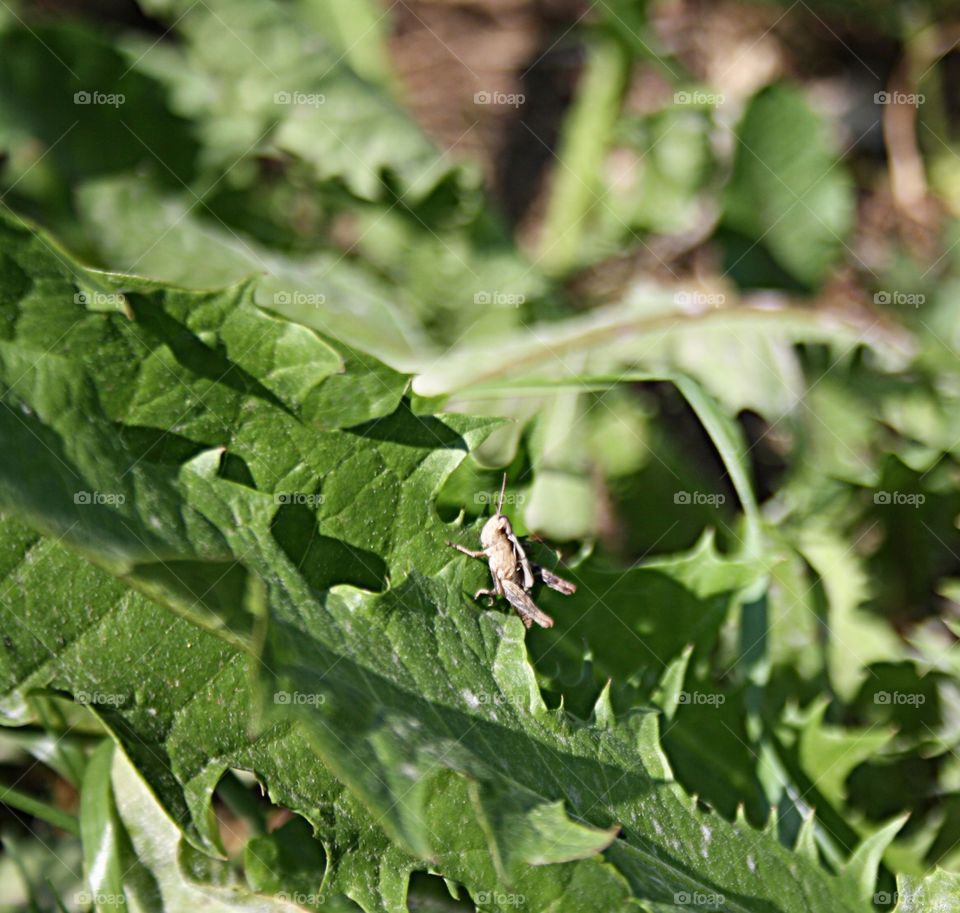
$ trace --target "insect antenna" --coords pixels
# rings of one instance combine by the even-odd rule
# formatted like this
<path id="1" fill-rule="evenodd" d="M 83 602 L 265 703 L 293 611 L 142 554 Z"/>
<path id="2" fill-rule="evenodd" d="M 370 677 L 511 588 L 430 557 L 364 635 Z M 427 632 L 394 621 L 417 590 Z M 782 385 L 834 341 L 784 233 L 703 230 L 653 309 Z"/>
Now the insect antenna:
<path id="1" fill-rule="evenodd" d="M 507 479 L 507 475 L 508 474 L 504 473 L 502 482 L 501 489 L 499 496 L 497 510 L 497 515 L 501 515 L 502 507 L 503 502 L 505 494 L 505 490 Z"/>

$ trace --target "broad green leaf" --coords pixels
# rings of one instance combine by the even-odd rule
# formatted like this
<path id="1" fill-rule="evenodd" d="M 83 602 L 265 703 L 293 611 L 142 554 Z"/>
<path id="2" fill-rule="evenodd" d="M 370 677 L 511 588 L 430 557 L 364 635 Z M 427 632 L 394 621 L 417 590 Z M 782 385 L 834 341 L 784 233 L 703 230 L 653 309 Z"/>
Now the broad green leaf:
<path id="1" fill-rule="evenodd" d="M 16 654 L 23 661 L 16 690 L 6 695 L 5 711 L 12 714 L 29 691 L 50 687 L 84 695 L 90 706 L 115 733 L 174 821 L 209 847 L 219 843 L 208 808 L 213 788 L 229 767 L 251 768 L 266 785 L 273 800 L 299 811 L 318 829 L 329 863 L 321 881 L 294 893 L 325 896 L 329 901 L 342 892 L 370 911 L 402 910 L 408 876 L 421 863 L 389 844 L 373 818 L 330 777 L 297 728 L 282 723 L 266 727 L 256 719 L 245 673 L 248 659 L 182 619 L 169 619 L 162 611 L 49 542 L 41 542 L 25 553 L 17 573 L 23 596 L 3 604 L 4 625 L 22 630 Z M 528 821 L 520 814 L 504 822 L 531 851 L 542 852 L 542 846 L 529 842 L 560 810 L 546 806 Z M 64 629 L 65 616 L 52 616 L 39 609 L 50 600 L 77 615 L 77 633 L 59 653 L 50 648 Z M 562 854 L 585 853 L 590 829 L 574 825 Z M 475 892 L 492 892 L 498 883 L 493 873 L 489 882 L 478 881 L 467 872 L 466 884 Z M 51 596 L 47 589 L 50 578 L 71 580 L 70 595 Z M 98 683 L 97 691 L 85 690 L 91 678 Z M 492 804 L 490 814 L 504 814 L 503 808 Z M 6 521 L 3 539 L 16 528 Z M 542 868 L 543 878 L 548 885 L 554 877 Z M 554 841 L 560 833 L 549 828 Z"/>
<path id="2" fill-rule="evenodd" d="M 298 257 L 279 253 L 216 222 L 204 223 L 189 202 L 175 196 L 161 197 L 139 181 L 126 177 L 87 183 L 78 191 L 78 204 L 102 254 L 114 268 L 192 288 L 211 288 L 235 283 L 254 274 L 263 274 L 254 292 L 257 303 L 369 352 L 397 367 L 408 368 L 427 344 L 413 317 L 402 308 L 393 289 L 333 251 Z"/>
<path id="3" fill-rule="evenodd" d="M 328 862 L 307 894 L 319 894 L 320 879 L 328 902 L 340 894 L 352 897 L 368 911 L 401 910 L 407 876 L 418 862 L 392 847 L 376 824 L 327 772 L 296 727 L 265 722 L 255 713 L 248 672 L 248 658 L 183 619 L 176 618 L 50 541 L 24 535 L 19 523 L 0 521 L 0 543 L 21 543 L 20 559 L 6 578 L 17 585 L 0 603 L 0 616 L 13 646 L 3 658 L 4 684 L 0 707 L 5 725 L 31 723 L 33 712 L 27 696 L 53 689 L 83 701 L 106 725 L 187 840 L 211 853 L 220 854 L 220 836 L 209 804 L 215 787 L 230 767 L 252 770 L 274 801 L 303 815 L 319 833 Z M 62 590 L 53 581 L 66 581 Z"/>
<path id="4" fill-rule="evenodd" d="M 0 466 L 0 503 L 137 588 L 253 657 L 254 682 L 269 718 L 297 721 L 324 765 L 357 797 L 394 842 L 469 890 L 512 889 L 534 910 L 622 910 L 638 900 L 656 908 L 676 906 L 679 894 L 721 894 L 735 910 L 861 910 L 853 886 L 746 827 L 700 811 L 672 780 L 651 713 L 601 725 L 580 722 L 544 705 L 526 651 L 523 625 L 500 611 L 479 611 L 465 592 L 479 568 L 443 545 L 461 532 L 442 523 L 431 506 L 436 491 L 492 423 L 458 416 L 420 417 L 401 405 L 394 412 L 342 430 L 323 420 L 329 404 L 299 409 L 291 399 L 284 358 L 300 366 L 300 346 L 287 346 L 281 320 L 256 311 L 240 290 L 228 310 L 217 293 L 191 295 L 104 276 L 102 281 L 127 285 L 127 310 L 77 311 L 67 268 L 27 229 L 8 224 L 3 237 L 6 254 L 32 282 L 5 304 L 13 330 L 0 346 L 0 374 L 5 390 L 0 432 L 9 459 Z M 172 821 L 151 825 L 130 771 L 116 798 L 134 846 L 153 869 L 171 870 Z M 164 451 L 163 460 L 130 445 L 132 420 L 163 435 L 172 427 L 194 446 Z M 306 505 L 278 500 L 278 493 L 320 491 L 323 497 Z M 182 400 L 169 396 L 169 384 L 197 395 L 181 423 Z M 126 498 L 76 499 L 77 485 Z M 325 542 L 310 556 L 299 543 L 316 529 Z M 215 782 L 202 765 L 192 802 Z M 211 351 L 221 358 L 221 381 L 208 378 Z M 240 328 L 265 335 L 240 342 L 232 334 Z M 349 581 L 364 570 L 364 589 Z"/>

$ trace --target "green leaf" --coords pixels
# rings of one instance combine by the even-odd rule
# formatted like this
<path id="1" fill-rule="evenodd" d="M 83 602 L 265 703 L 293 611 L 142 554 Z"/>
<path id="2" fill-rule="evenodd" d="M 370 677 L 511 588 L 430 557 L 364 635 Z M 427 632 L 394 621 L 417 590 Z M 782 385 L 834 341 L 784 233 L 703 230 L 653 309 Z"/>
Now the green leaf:
<path id="1" fill-rule="evenodd" d="M 176 911 L 200 908 L 218 913 L 242 911 L 246 913 L 291 913 L 298 908 L 282 898 L 261 897 L 246 889 L 234 872 L 224 864 L 201 855 L 181 844 L 178 831 L 122 752 L 115 751 L 111 768 L 111 783 L 119 816 L 128 835 L 133 854 L 128 874 L 131 885 L 130 892 L 142 908 L 164 911 Z"/>
<path id="2" fill-rule="evenodd" d="M 372 271 L 359 268 L 336 251 L 323 251 L 300 257 L 281 253 L 215 222 L 204 223 L 187 201 L 175 196 L 162 197 L 136 178 L 118 177 L 87 183 L 78 190 L 78 205 L 100 252 L 112 267 L 191 288 L 204 289 L 237 283 L 255 273 L 264 274 L 253 291 L 256 302 L 318 331 L 327 333 L 399 367 L 409 367 L 427 344 L 413 316 L 403 308 L 395 290 L 376 278 Z"/>
<path id="3" fill-rule="evenodd" d="M 256 891 L 276 894 L 286 890 L 305 895 L 323 896 L 319 889 L 326 862 L 322 845 L 314 839 L 308 824 L 302 818 L 294 818 L 272 833 L 251 838 L 244 847 L 244 869 L 249 886 Z"/>
<path id="4" fill-rule="evenodd" d="M 579 587 L 576 596 L 564 598 L 545 596 L 544 603 L 557 620 L 558 627 L 544 635 L 551 645 L 589 643 L 592 654 L 604 673 L 620 680 L 645 678 L 651 685 L 658 683 L 669 665 L 683 655 L 691 643 L 703 651 L 713 648 L 734 596 L 762 581 L 763 567 L 744 556 L 729 558 L 718 553 L 712 534 L 706 533 L 691 551 L 666 558 L 650 559 L 625 573 L 588 564 L 570 574 Z"/>
<path id="5" fill-rule="evenodd" d="M 594 308 L 589 313 L 530 325 L 491 345 L 489 340 L 466 338 L 437 359 L 413 381 L 414 392 L 427 397 L 445 395 L 472 401 L 501 396 L 509 403 L 509 394 L 535 386 L 537 382 L 570 380 L 574 387 L 578 377 L 618 375 L 629 369 L 639 374 L 685 373 L 695 378 L 712 396 L 735 411 L 748 407 L 774 419 L 795 406 L 802 390 L 798 365 L 790 346 L 794 342 L 824 343 L 847 350 L 860 345 L 871 346 L 883 363 L 902 365 L 912 346 L 897 333 L 880 331 L 856 318 L 791 307 L 769 308 L 746 305 L 734 307 L 684 307 L 675 295 L 638 288 L 621 303 Z"/>
<path id="6" fill-rule="evenodd" d="M 79 697 L 106 725 L 184 836 L 195 846 L 220 856 L 220 837 L 210 804 L 214 789 L 231 767 L 254 771 L 274 803 L 296 810 L 318 831 L 327 854 L 327 868 L 320 872 L 327 901 L 347 893 L 370 911 L 400 909 L 407 875 L 418 862 L 393 848 L 376 824 L 328 773 L 295 726 L 265 723 L 255 712 L 248 671 L 248 657 L 182 619 L 175 617 L 48 540 L 24 539 L 19 523 L 0 521 L 0 544 L 22 544 L 14 571 L 17 588 L 0 606 L 0 618 L 12 645 L 2 656 L 3 690 L 0 708 L 5 725 L 32 722 L 30 695 L 52 689 Z M 318 894 L 319 879 L 305 894 Z"/>
<path id="7" fill-rule="evenodd" d="M 577 264 L 582 246 L 581 239 L 587 227 L 587 216 L 596 204 L 598 177 L 611 141 L 623 94 L 629 76 L 630 60 L 623 46 L 607 37 L 596 38 L 586 50 L 586 60 L 577 95 L 564 125 L 549 201 L 540 238 L 540 259 L 548 271 L 562 272 Z"/>
<path id="8" fill-rule="evenodd" d="M 129 42 L 130 66 L 168 84 L 174 110 L 195 122 L 209 165 L 233 169 L 239 157 L 248 160 L 254 152 L 292 153 L 310 164 L 321 181 L 341 181 L 361 200 L 389 199 L 394 186 L 406 201 L 419 202 L 446 181 L 466 187 L 475 181 L 463 167 L 445 160 L 394 100 L 355 75 L 331 41 L 341 40 L 336 22 L 325 22 L 307 2 L 282 3 L 277 0 L 219 0 L 195 7 L 186 0 L 147 0 L 143 9 L 167 23 L 180 42 Z M 326 24 L 326 34 L 317 27 Z"/>
<path id="9" fill-rule="evenodd" d="M 126 909 L 127 900 L 123 885 L 126 866 L 121 857 L 122 824 L 118 820 L 112 792 L 111 775 L 114 745 L 106 739 L 93 753 L 87 766 L 82 789 L 80 816 L 86 878 L 97 911 L 116 911 Z"/>
<path id="10" fill-rule="evenodd" d="M 47 822 L 71 834 L 77 835 L 80 831 L 74 816 L 48 803 L 39 800 L 28 793 L 10 786 L 0 785 L 0 803 Z"/>
<path id="11" fill-rule="evenodd" d="M 683 699 L 682 688 L 688 665 L 694 646 L 689 644 L 677 658 L 670 661 L 659 683 L 654 697 L 655 701 L 662 711 L 667 721 L 672 721 L 678 706 Z"/>
<path id="12" fill-rule="evenodd" d="M 734 171 L 727 190 L 725 221 L 752 239 L 764 244 L 782 267 L 806 285 L 820 283 L 843 250 L 845 240 L 853 222 L 854 198 L 851 178 L 828 144 L 823 120 L 809 106 L 800 89 L 784 84 L 766 87 L 752 99 L 738 127 Z"/>
<path id="13" fill-rule="evenodd" d="M 827 659 L 831 683 L 841 697 L 850 701 L 860 686 L 870 676 L 869 665 L 881 661 L 895 661 L 903 656 L 903 645 L 888 623 L 863 607 L 868 595 L 866 575 L 863 566 L 844 539 L 817 525 L 812 524 L 797 534 L 797 546 L 823 582 L 827 605 Z"/>
<path id="14" fill-rule="evenodd" d="M 187 121 L 171 111 L 162 86 L 148 74 L 130 68 L 127 60 L 102 33 L 74 22 L 69 26 L 38 22 L 28 25 L 21 16 L 14 18 L 0 34 L 0 105 L 5 139 L 8 130 L 15 149 L 39 142 L 44 150 L 32 163 L 25 160 L 22 173 L 12 175 L 11 185 L 23 178 L 29 186 L 50 194 L 54 186 L 61 193 L 71 182 L 146 165 L 157 165 L 159 181 L 177 187 L 192 180 L 198 148 Z M 28 173 L 36 164 L 43 181 Z M 114 142 L 104 143 L 107 135 L 115 137 Z"/>
<path id="15" fill-rule="evenodd" d="M 806 773 L 826 799 L 839 809 L 844 807 L 846 796 L 845 781 L 856 766 L 870 758 L 891 741 L 895 733 L 889 728 L 875 725 L 869 728 L 853 729 L 825 724 L 823 717 L 829 702 L 824 698 L 808 709 L 803 720 L 799 743 L 800 760 Z"/>
<path id="16" fill-rule="evenodd" d="M 875 895 L 875 888 L 879 866 L 885 851 L 907 820 L 908 815 L 902 815 L 892 820 L 868 836 L 860 845 L 845 865 L 845 873 L 855 878 L 860 887 L 860 895 L 866 901 L 872 900 Z"/>
<path id="17" fill-rule="evenodd" d="M 472 891 L 514 889 L 532 909 L 617 911 L 639 901 L 669 907 L 681 893 L 719 893 L 736 910 L 860 910 L 852 886 L 756 832 L 702 811 L 673 781 L 659 745 L 655 715 L 644 714 L 610 725 L 587 724 L 545 707 L 527 657 L 522 622 L 499 611 L 479 611 L 465 591 L 466 559 L 444 546 L 453 531 L 433 511 L 431 499 L 492 423 L 458 416 L 420 417 L 404 407 L 345 429 L 325 419 L 328 403 L 300 409 L 289 398 L 285 359 L 302 366 L 300 345 L 287 346 L 282 321 L 257 313 L 241 292 L 196 295 L 104 276 L 102 281 L 125 286 L 131 316 L 116 310 L 88 312 L 73 301 L 70 269 L 22 227 L 5 222 L 4 250 L 32 284 L 3 304 L 14 330 L 0 346 L 0 372 L 6 408 L 0 414 L 0 439 L 11 458 L 0 464 L 0 503 L 155 599 L 211 631 L 239 658 L 253 654 L 254 682 L 268 720 L 297 721 L 316 753 L 398 846 Z M 174 821 L 151 813 L 152 798 L 118 752 L 113 775 L 116 801 L 134 847 L 165 893 L 177 898 L 221 877 L 208 859 L 177 860 Z M 204 808 L 224 762 L 191 742 L 195 769 L 187 798 L 193 809 Z M 168 449 L 134 447 L 136 426 L 176 433 L 193 446 Z M 325 538 L 313 566 L 286 525 L 303 523 Z M 64 609 L 64 642 L 103 634 Z M 277 494 L 321 490 L 324 498 L 293 514 Z M 170 714 L 165 717 L 185 741 L 195 737 L 184 714 Z M 348 582 L 361 565 L 379 584 L 362 588 Z M 219 738 L 237 738 L 227 716 L 209 728 Z M 77 485 L 124 497 L 76 499 Z M 265 335 L 241 342 L 232 335 L 239 326 Z M 694 585 L 711 587 L 710 574 L 691 569 Z M 151 707 L 137 703 L 149 723 Z"/>
<path id="18" fill-rule="evenodd" d="M 605 390 L 617 384 L 665 380 L 673 383 L 694 410 L 718 451 L 745 513 L 747 525 L 743 546 L 747 558 L 758 556 L 762 538 L 761 519 L 748 475 L 745 446 L 739 429 L 721 410 L 716 402 L 695 382 L 688 377 L 670 372 L 652 373 L 637 371 L 627 371 L 615 376 L 607 375 L 573 376 L 558 380 L 546 379 L 520 379 L 506 383 L 497 389 L 505 393 L 509 390 L 513 395 L 534 394 L 551 391 L 578 390 Z M 415 388 L 420 379 L 414 381 Z"/>
<path id="19" fill-rule="evenodd" d="M 901 876 L 897 882 L 897 891 L 895 897 L 886 896 L 886 900 L 896 900 L 895 913 L 938 913 L 950 910 L 956 903 L 956 899 L 960 890 L 960 875 L 938 868 L 921 878 L 910 876 Z"/>

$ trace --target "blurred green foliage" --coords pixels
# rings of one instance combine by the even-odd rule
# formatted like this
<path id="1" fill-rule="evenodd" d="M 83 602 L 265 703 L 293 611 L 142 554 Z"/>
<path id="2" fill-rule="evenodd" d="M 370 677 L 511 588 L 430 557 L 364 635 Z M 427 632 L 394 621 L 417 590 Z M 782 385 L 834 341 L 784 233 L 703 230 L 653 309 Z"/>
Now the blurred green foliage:
<path id="1" fill-rule="evenodd" d="M 702 809 L 770 831 L 797 858 L 857 884 L 857 902 L 918 911 L 955 901 L 960 866 L 960 170 L 956 164 L 956 3 L 644 3 L 624 0 L 541 16 L 528 61 L 485 60 L 450 38 L 462 24 L 453 5 L 403 3 L 388 10 L 372 0 L 142 0 L 139 4 L 0 3 L 0 200 L 50 233 L 27 255 L 0 248 L 0 336 L 6 408 L 20 410 L 44 352 L 77 363 L 82 402 L 107 406 L 96 435 L 81 421 L 57 431 L 88 454 L 126 454 L 168 481 L 210 448 L 229 447 L 219 474 L 234 485 L 265 489 L 252 455 L 312 491 L 355 437 L 368 461 L 345 475 L 336 510 L 285 504 L 273 536 L 313 591 L 339 585 L 392 594 L 407 583 L 423 617 L 456 598 L 458 579 L 440 597 L 409 582 L 459 565 L 443 551 L 441 529 L 472 532 L 488 510 L 504 466 L 514 526 L 561 545 L 580 589 L 537 596 L 558 624 L 526 638 L 536 680 L 552 714 L 601 727 L 656 716 L 662 750 L 683 793 Z M 16 619 L 36 621 L 20 603 L 6 611 L 3 719 L 8 810 L 1 909 L 105 908 L 125 889 L 148 909 L 195 903 L 192 890 L 224 906 L 510 909 L 512 863 L 440 864 L 416 843 L 415 813 L 443 817 L 420 793 L 396 810 L 337 756 L 316 720 L 293 736 L 278 722 L 248 753 L 221 744 L 255 701 L 238 671 L 226 714 L 178 733 L 175 701 L 160 716 L 99 709 L 95 716 L 54 696 L 94 690 L 109 671 L 97 649 L 64 650 L 102 611 L 145 626 L 168 648 L 169 669 L 151 672 L 143 694 L 158 695 L 195 642 L 188 622 L 162 635 L 166 613 L 105 575 L 91 576 L 83 608 L 62 588 L 87 565 L 19 523 L 59 539 L 72 506 L 51 499 L 49 455 L 11 418 L 3 506 L 13 514 L 0 538 L 5 604 L 28 580 L 52 611 L 45 638 L 63 635 L 34 656 Z M 406 514 L 395 531 L 402 487 L 377 488 L 379 461 L 401 459 L 376 437 L 432 412 L 490 417 L 466 448 L 422 488 L 423 530 Z M 343 439 L 297 469 L 290 453 L 264 429 L 228 436 L 253 401 L 272 402 L 277 431 L 289 417 Z M 160 566 L 133 572 L 118 562 L 119 525 L 98 526 L 89 558 L 161 602 L 177 601 Z M 220 776 L 229 768 L 251 768 L 270 787 L 270 798 L 306 819 L 269 829 Z M 250 634 L 255 603 L 246 566 L 218 581 L 204 607 Z M 617 855 L 631 853 L 631 826 L 565 800 L 575 817 L 553 823 L 626 827 L 601 857 L 634 892 L 648 870 Z M 372 724 L 349 731 L 370 768 L 414 761 Z M 508 48 L 517 36 L 484 3 L 474 13 L 483 47 Z M 204 631 L 196 692 L 238 644 Z M 242 844 L 217 861 L 211 797 L 224 820 L 244 820 Z M 602 865 L 556 863 L 583 890 L 620 883 Z M 428 99 L 412 65 L 426 43 L 444 45 Z M 401 441 L 428 460 L 448 452 L 439 424 Z M 502 164 L 511 141 L 544 166 L 531 185 Z M 122 344 L 124 313 L 145 321 L 159 295 L 166 303 L 139 341 Z M 176 572 L 205 597 L 210 571 L 194 553 Z M 489 834 L 522 830 L 519 846 L 536 844 L 528 818 L 497 818 Z M 61 579 L 33 570 L 31 555 L 51 549 Z M 498 141 L 466 155 L 458 144 L 487 129 Z M 284 653 L 285 670 L 299 682 L 310 654 Z M 270 346 L 244 352 L 250 330 L 270 326 Z M 666 896 L 636 894 L 652 911 L 685 906 Z M 550 106 L 532 76 L 545 67 L 555 83 Z M 372 507 L 365 529 L 353 528 L 339 513 Z M 164 531 L 174 562 L 191 536 Z M 228 366 L 244 371 L 239 390 L 221 382 Z M 309 871 L 326 864 L 328 882 L 312 891 Z M 516 738 L 532 738 L 529 719 L 518 714 Z M 17 784 L 37 758 L 45 774 Z M 465 570 L 469 587 L 480 586 L 482 567 Z M 204 292 L 252 280 L 241 293 Z M 528 200 L 520 215 L 495 201 Z M 162 516 L 174 530 L 181 501 Z M 60 390 L 37 383 L 38 402 Z M 445 897 L 426 871 L 448 879 Z M 342 633 L 353 659 L 363 646 Z"/>

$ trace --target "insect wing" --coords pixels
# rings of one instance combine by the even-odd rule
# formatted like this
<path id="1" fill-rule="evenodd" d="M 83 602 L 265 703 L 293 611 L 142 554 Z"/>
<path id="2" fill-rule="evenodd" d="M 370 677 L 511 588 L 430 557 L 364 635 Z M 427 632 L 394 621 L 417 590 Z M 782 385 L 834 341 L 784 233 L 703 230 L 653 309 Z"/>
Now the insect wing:
<path id="1" fill-rule="evenodd" d="M 531 589 L 535 582 L 534 572 L 531 565 L 521 544 L 516 536 L 511 530 L 506 534 L 513 548 L 514 555 L 522 570 L 523 579 L 522 585 L 525 590 Z"/>

